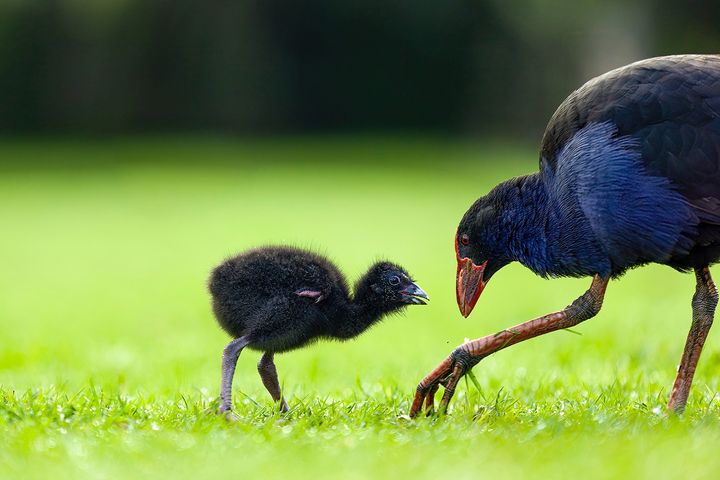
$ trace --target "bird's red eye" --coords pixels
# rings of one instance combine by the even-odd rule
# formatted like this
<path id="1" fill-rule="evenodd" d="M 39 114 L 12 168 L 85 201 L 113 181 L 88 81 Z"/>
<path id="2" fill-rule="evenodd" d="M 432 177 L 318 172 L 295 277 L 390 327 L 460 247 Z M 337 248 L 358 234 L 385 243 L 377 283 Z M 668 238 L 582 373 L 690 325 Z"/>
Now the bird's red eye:
<path id="1" fill-rule="evenodd" d="M 465 246 L 469 245 L 469 238 L 467 234 L 463 234 L 460 239 L 460 243 Z"/>

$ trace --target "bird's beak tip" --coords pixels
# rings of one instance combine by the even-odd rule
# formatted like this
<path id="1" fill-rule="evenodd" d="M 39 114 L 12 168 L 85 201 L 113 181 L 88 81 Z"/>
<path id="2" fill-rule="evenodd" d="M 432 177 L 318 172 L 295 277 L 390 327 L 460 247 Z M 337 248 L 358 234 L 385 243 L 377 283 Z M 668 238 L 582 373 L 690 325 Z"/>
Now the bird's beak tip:
<path id="1" fill-rule="evenodd" d="M 462 315 L 466 318 L 469 316 L 478 300 L 486 284 L 483 275 L 487 261 L 480 265 L 476 265 L 468 258 L 458 258 L 458 266 L 456 282 L 456 293 L 458 306 Z"/>
<path id="2" fill-rule="evenodd" d="M 426 292 L 415 283 L 411 283 L 407 288 L 402 291 L 402 293 L 411 304 L 421 305 L 425 305 L 430 299 Z"/>

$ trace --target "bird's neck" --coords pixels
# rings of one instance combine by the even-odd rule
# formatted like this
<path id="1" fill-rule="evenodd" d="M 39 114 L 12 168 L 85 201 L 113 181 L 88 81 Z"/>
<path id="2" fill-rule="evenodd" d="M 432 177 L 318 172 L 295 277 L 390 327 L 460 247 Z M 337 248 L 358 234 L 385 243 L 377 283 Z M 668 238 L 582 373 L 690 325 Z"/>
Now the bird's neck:
<path id="1" fill-rule="evenodd" d="M 330 335 L 339 339 L 347 339 L 355 337 L 359 335 L 375 324 L 382 320 L 384 316 L 395 311 L 399 310 L 401 306 L 388 305 L 380 301 L 370 288 L 360 284 L 356 288 L 355 296 L 347 304 L 343 321 L 337 322 L 332 325 Z"/>
<path id="2" fill-rule="evenodd" d="M 546 230 L 545 226 L 548 215 L 547 200 L 547 194 L 539 176 L 534 174 L 511 179 L 497 186 L 496 191 L 501 198 L 502 209 L 497 218 L 497 230 L 507 258 L 518 261 L 538 274 L 544 275 L 547 253 Z"/>
<path id="3" fill-rule="evenodd" d="M 384 315 L 389 312 L 372 307 L 372 306 L 359 303 L 353 301 L 347 305 L 347 309 L 343 319 L 330 325 L 330 331 L 328 332 L 331 337 L 343 340 L 353 338 L 363 333 L 373 325 L 381 320 Z"/>
<path id="4" fill-rule="evenodd" d="M 586 271 L 588 257 L 597 254 L 593 234 L 586 219 L 575 198 L 560 198 L 539 172 L 510 180 L 501 186 L 512 192 L 506 196 L 498 226 L 507 245 L 508 257 L 521 263 L 540 276 L 579 276 L 590 275 L 597 272 Z"/>

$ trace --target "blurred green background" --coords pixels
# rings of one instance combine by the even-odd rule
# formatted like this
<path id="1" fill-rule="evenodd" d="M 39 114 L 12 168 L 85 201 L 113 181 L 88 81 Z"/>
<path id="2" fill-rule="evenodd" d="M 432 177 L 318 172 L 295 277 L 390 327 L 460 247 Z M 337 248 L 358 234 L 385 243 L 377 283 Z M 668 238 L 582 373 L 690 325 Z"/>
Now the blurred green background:
<path id="1" fill-rule="evenodd" d="M 522 138 L 535 145 L 551 112 L 569 92 L 591 77 L 634 60 L 661 54 L 715 52 L 720 41 L 720 5 L 708 0 L 577 1 L 535 0 L 512 2 L 497 0 L 449 0 L 444 2 L 315 0 L 209 0 L 0 0 L 0 127 L 6 132 L 57 131 L 95 133 L 193 130 L 242 134 L 321 131 L 429 131 Z"/>
<path id="2" fill-rule="evenodd" d="M 62 472 L 74 478 L 196 477 L 222 475 L 304 478 L 383 478 L 402 472 L 422 478 L 451 475 L 463 478 L 564 478 L 569 472 L 589 478 L 710 478 L 720 465 L 716 452 L 720 436 L 717 371 L 720 361 L 715 335 L 711 333 L 684 418 L 666 418 L 664 408 L 689 323 L 693 278 L 660 266 L 638 269 L 610 285 L 602 313 L 570 332 L 558 332 L 496 354 L 475 367 L 483 391 L 460 385 L 448 420 L 404 420 L 416 383 L 466 337 L 479 337 L 564 306 L 586 289 L 590 279 L 541 280 L 517 264 L 495 274 L 471 318 L 463 319 L 455 306 L 453 233 L 466 205 L 493 183 L 534 168 L 531 152 L 466 140 L 313 137 L 280 141 L 219 139 L 21 140 L 0 142 L 0 154 L 56 165 L 67 162 L 77 168 L 6 169 L 0 178 L 0 315 L 3 327 L 0 354 L 0 478 L 42 478 Z M 404 264 L 433 299 L 428 306 L 410 306 L 403 316 L 390 318 L 352 342 L 322 343 L 277 357 L 280 380 L 293 410 L 286 417 L 276 414 L 256 372 L 257 352 L 242 353 L 235 378 L 236 425 L 206 412 L 217 392 L 221 351 L 229 339 L 214 323 L 205 286 L 209 269 L 227 255 L 257 244 L 283 242 L 314 248 L 332 257 L 353 281 L 379 256 Z M 107 159 L 103 167 L 92 166 L 96 158 Z M 478 157 L 496 160 L 485 165 L 474 161 Z"/>
<path id="3" fill-rule="evenodd" d="M 651 265 L 611 283 L 602 313 L 573 333 L 559 332 L 489 357 L 476 368 L 482 391 L 461 384 L 449 419 L 408 422 L 404 417 L 416 383 L 463 339 L 483 336 L 566 305 L 586 289 L 589 279 L 542 280 L 517 264 L 496 273 L 470 319 L 462 319 L 455 304 L 453 234 L 465 208 L 499 181 L 537 169 L 537 146 L 548 117 L 567 94 L 590 77 L 634 60 L 661 54 L 715 51 L 720 40 L 720 4 L 705 1 L 575 2 L 450 1 L 441 3 L 316 1 L 0 0 L 0 478 L 44 478 L 61 473 L 77 478 L 248 476 L 328 478 L 438 477 L 547 478 L 711 478 L 720 466 L 716 453 L 720 438 L 717 373 L 720 362 L 715 334 L 710 334 L 684 418 L 666 417 L 664 407 L 690 321 L 693 277 Z M 205 284 L 210 269 L 229 254 L 263 243 L 290 243 L 327 253 L 353 282 L 374 259 L 389 258 L 405 266 L 433 299 L 427 307 L 411 307 L 350 343 L 323 343 L 278 357 L 278 371 L 292 410 L 288 417 L 275 413 L 254 369 L 258 354 L 243 352 L 235 378 L 235 408 L 241 421 L 231 424 L 204 412 L 217 393 L 221 350 L 228 340 L 213 321 Z"/>

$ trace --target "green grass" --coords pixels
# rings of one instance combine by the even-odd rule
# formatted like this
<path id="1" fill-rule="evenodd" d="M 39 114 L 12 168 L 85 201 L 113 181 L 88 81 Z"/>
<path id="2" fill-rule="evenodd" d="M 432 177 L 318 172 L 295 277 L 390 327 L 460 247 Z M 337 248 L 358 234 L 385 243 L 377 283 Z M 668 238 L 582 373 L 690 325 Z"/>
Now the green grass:
<path id="1" fill-rule="evenodd" d="M 455 306 L 453 232 L 468 204 L 500 180 L 536 169 L 536 152 L 467 142 L 367 138 L 243 141 L 165 138 L 84 142 L 54 140 L 0 141 L 0 262 L 0 478 L 42 478 L 60 473 L 68 478 L 210 478 L 215 475 L 250 478 L 376 478 L 406 476 L 417 478 L 715 478 L 720 464 L 720 407 L 716 398 L 720 358 L 717 335 L 712 333 L 700 364 L 686 415 L 669 418 L 663 409 L 689 325 L 693 278 L 659 266 L 637 270 L 610 284 L 602 313 L 575 329 L 581 336 L 561 331 L 511 348 L 482 361 L 475 369 L 482 390 L 462 381 L 448 417 L 409 421 L 405 417 L 416 383 L 463 339 L 479 337 L 567 305 L 589 285 L 589 279 L 542 280 L 518 265 L 509 266 L 494 276 L 470 319 L 461 318 Z M 404 316 L 391 318 L 352 342 L 321 344 L 277 357 L 277 365 L 292 410 L 286 416 L 276 413 L 256 374 L 257 352 L 242 353 L 235 379 L 235 424 L 205 413 L 218 389 L 220 352 L 228 340 L 213 321 L 204 284 L 210 268 L 226 256 L 256 244 L 284 242 L 312 247 L 331 256 L 353 280 L 377 257 L 388 257 L 406 266 L 432 298 L 430 306 L 409 308 Z"/>

